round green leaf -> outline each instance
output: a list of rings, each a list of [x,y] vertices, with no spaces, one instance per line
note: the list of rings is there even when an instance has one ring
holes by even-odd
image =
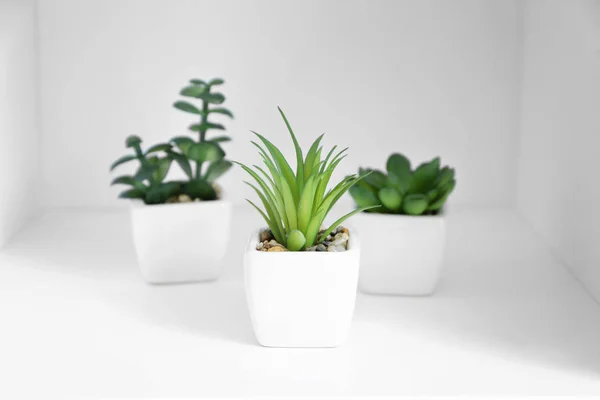
[[[383,188],[378,192],[378,196],[382,204],[388,209],[395,212],[399,211],[401,207],[402,199],[401,195],[396,189],[392,188]]]
[[[190,159],[198,162],[211,161],[215,161],[219,160],[223,158],[225,154],[223,150],[216,144],[211,142],[204,142],[200,143],[193,143],[188,149],[186,154]]]
[[[438,175],[440,159],[436,158],[428,163],[424,163],[419,166],[414,172],[411,180],[409,189],[409,193],[425,193],[432,188]]]
[[[392,172],[399,176],[406,174],[410,174],[411,168],[410,162],[404,155],[397,153],[393,153],[395,154],[390,155],[388,159],[386,164],[386,168],[388,172]]]
[[[376,205],[380,205],[381,204],[375,192],[369,189],[364,187],[357,184],[350,187],[349,192],[354,200],[358,207],[364,207]]]
[[[191,79],[189,82],[195,85],[205,85],[206,83],[206,82],[200,79]]]
[[[367,183],[369,185],[376,189],[380,189],[384,187],[386,185],[387,179],[386,175],[383,172],[375,170],[372,170],[368,175],[363,178],[363,181]]]
[[[287,246],[288,250],[293,251],[298,251],[302,249],[306,242],[306,238],[302,232],[298,230],[293,230],[288,233],[287,238]]]
[[[126,142],[126,147],[131,148],[135,147],[141,143],[142,142],[141,138],[135,135],[131,135],[127,137]]]
[[[420,215],[427,210],[428,203],[428,199],[426,195],[420,194],[410,194],[405,197],[403,204],[403,209],[406,214],[413,215]]]

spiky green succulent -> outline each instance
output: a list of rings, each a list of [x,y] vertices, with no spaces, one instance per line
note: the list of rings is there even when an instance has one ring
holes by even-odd
[[[251,201],[246,199],[263,217],[276,240],[292,251],[299,251],[323,241],[334,229],[354,214],[380,205],[378,204],[359,208],[343,216],[320,233],[321,227],[327,215],[344,193],[363,178],[353,175],[345,178],[328,191],[327,189],[332,173],[345,156],[347,148],[335,153],[337,146],[333,147],[323,160],[323,149],[320,145],[323,135],[319,136],[310,147],[305,158],[294,133],[283,111],[279,110],[294,144],[296,157],[296,169],[295,173],[279,149],[263,136],[253,131],[262,144],[252,141],[257,148],[268,171],[256,165],[250,168],[243,164],[238,163],[257,183],[258,187],[251,183],[244,182],[255,190],[264,207],[264,211]]]
[[[416,215],[437,214],[442,208],[449,196],[456,186],[455,171],[447,166],[440,168],[440,161],[439,157],[418,166],[415,170],[411,170],[411,165],[409,160],[401,154],[395,153],[390,156],[387,161],[387,175],[381,171],[369,169],[359,169],[359,175],[365,178],[348,190],[358,207],[362,208],[381,203],[381,207],[369,210],[369,212]]]
[[[152,146],[144,152],[141,148],[142,140],[137,136],[130,136],[126,141],[126,147],[131,148],[133,153],[120,158],[111,165],[111,171],[120,165],[137,160],[139,165],[135,174],[119,176],[111,183],[131,186],[131,188],[122,192],[118,197],[133,199],[141,199],[147,204],[163,204],[171,198],[183,194],[187,195],[192,199],[215,200],[218,196],[212,183],[232,166],[231,162],[224,159],[225,153],[220,144],[231,139],[227,136],[206,137],[209,130],[225,130],[224,125],[208,120],[209,116],[222,115],[233,118],[233,114],[227,108],[219,107],[226,99],[222,93],[212,91],[213,87],[225,83],[222,79],[217,78],[207,81],[193,79],[179,92],[182,96],[200,101],[200,109],[190,102],[182,100],[175,102],[173,106],[182,111],[195,115],[199,120],[188,127],[197,136],[196,140],[187,136],[174,137],[168,142]],[[173,162],[177,163],[187,177],[187,181],[164,181]]]

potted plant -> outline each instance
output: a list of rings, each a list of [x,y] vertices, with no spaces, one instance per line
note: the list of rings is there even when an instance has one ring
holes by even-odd
[[[225,83],[221,78],[208,81],[194,79],[179,92],[182,96],[200,101],[200,109],[187,101],[176,101],[173,107],[198,117],[198,122],[189,126],[189,130],[196,136],[195,140],[187,136],[174,137],[170,141],[154,145],[144,150],[139,136],[129,136],[125,143],[131,153],[120,158],[111,165],[111,171],[122,164],[137,162],[135,174],[119,176],[111,182],[131,187],[119,194],[120,198],[131,199],[131,215],[133,238],[140,268],[145,279],[151,283],[168,283],[212,280],[217,278],[228,240],[231,210],[231,204],[223,198],[215,181],[233,165],[226,159],[221,143],[231,140],[228,136],[207,137],[208,130],[225,130],[224,126],[209,120],[210,116],[221,115],[233,118],[233,114],[228,109],[218,106],[226,100],[223,94],[212,91],[213,87]],[[166,180],[167,176],[173,163],[177,164],[186,178],[182,180]]]
[[[362,178],[349,176],[327,191],[332,173],[345,156],[345,149],[335,153],[336,147],[332,148],[323,159],[320,144],[323,135],[316,139],[304,156],[287,118],[279,109],[294,144],[297,164],[295,174],[279,149],[263,136],[254,132],[261,144],[254,142],[267,169],[256,166],[252,169],[242,164],[238,164],[256,181],[258,187],[246,181],[256,192],[264,208],[264,212],[253,201],[247,200],[264,218],[269,228],[253,231],[246,246],[244,261],[246,293],[253,327],[259,344],[270,347],[334,347],[343,343],[348,333],[354,308],[359,268],[360,241],[357,232],[340,226],[348,217],[374,206],[361,207],[349,213],[322,229],[325,218],[342,195]]]
[[[445,221],[446,217],[443,206],[456,185],[454,169],[447,167],[440,168],[440,159],[436,158],[420,165],[413,171],[409,160],[401,154],[392,154],[387,161],[387,174],[369,169],[359,169],[359,175],[366,178],[350,189],[350,193],[359,208],[377,204],[383,205],[359,214],[353,220],[356,227],[364,234],[359,287],[361,291],[374,294],[425,295],[433,293],[440,274],[445,245]]]

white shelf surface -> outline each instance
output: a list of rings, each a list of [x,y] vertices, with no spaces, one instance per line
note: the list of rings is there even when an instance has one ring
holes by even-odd
[[[24,229],[0,254],[0,399],[28,395],[39,398],[100,397],[312,397],[370,398],[376,396],[425,395],[600,395],[600,306],[562,266],[521,219],[509,210],[453,210],[449,217],[447,263],[438,292],[430,297],[358,296],[350,337],[345,346],[335,349],[272,349],[260,347],[254,338],[246,306],[242,281],[242,249],[249,230],[261,222],[244,206],[235,210],[235,229],[222,279],[213,283],[161,286],[144,284],[136,266],[127,211],[49,211]]]

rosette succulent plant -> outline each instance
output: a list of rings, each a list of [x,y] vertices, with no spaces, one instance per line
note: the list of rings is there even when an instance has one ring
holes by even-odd
[[[454,169],[447,167],[440,168],[440,159],[436,158],[420,165],[413,171],[409,160],[401,154],[395,153],[390,156],[387,161],[387,175],[381,171],[359,168],[359,176],[364,176],[363,180],[348,190],[358,207],[362,208],[381,203],[381,207],[369,210],[369,212],[416,215],[426,215],[437,214],[441,209],[456,185]]]
[[[206,137],[209,130],[226,130],[223,125],[209,120],[209,116],[222,115],[233,119],[232,112],[220,106],[226,99],[222,93],[212,91],[213,87],[225,83],[221,78],[208,81],[193,79],[180,92],[181,96],[200,101],[200,108],[183,99],[174,103],[175,108],[196,116],[198,121],[190,125],[189,129],[195,137],[182,136],[174,137],[170,141],[152,146],[144,152],[141,147],[142,140],[137,136],[129,136],[126,141],[126,147],[132,149],[132,154],[126,155],[115,161],[110,167],[111,171],[120,165],[136,160],[139,164],[135,174],[119,176],[113,180],[111,184],[122,184],[132,187],[120,193],[119,198],[140,199],[147,204],[162,204],[185,194],[188,199],[215,200],[218,196],[214,182],[232,166],[231,162],[224,159],[225,153],[221,146],[222,142],[230,141],[230,137],[224,136]],[[173,162],[177,163],[189,180],[164,181]]]
[[[296,169],[295,173],[278,148],[262,135],[253,132],[262,144],[252,141],[253,145],[257,148],[268,171],[254,164],[254,170],[241,163],[237,163],[255,180],[259,187],[249,182],[244,182],[255,190],[264,207],[264,211],[251,201],[246,199],[263,217],[277,242],[285,246],[289,251],[300,251],[323,241],[331,232],[348,218],[356,213],[379,206],[379,204],[361,207],[343,216],[321,232],[321,227],[327,215],[345,192],[369,174],[360,177],[353,175],[347,177],[328,190],[327,189],[332,173],[345,156],[346,148],[336,153],[336,145],[322,159],[323,149],[320,145],[323,135],[319,136],[313,143],[304,157],[296,137],[283,111],[279,110],[294,144],[296,157]]]

